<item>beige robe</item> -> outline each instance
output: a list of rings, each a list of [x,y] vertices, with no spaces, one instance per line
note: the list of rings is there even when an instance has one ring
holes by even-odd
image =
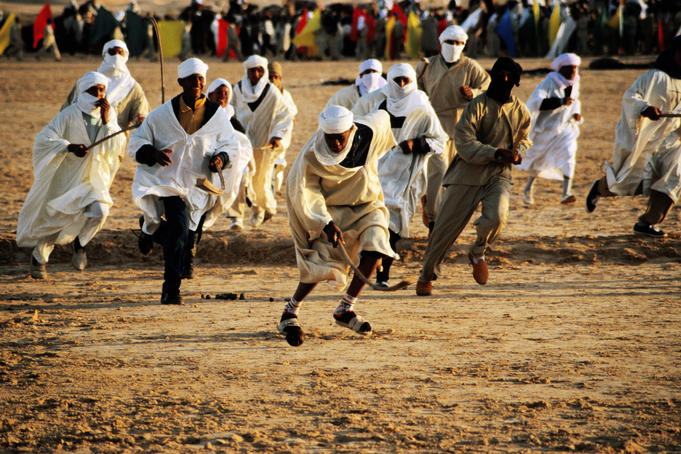
[[[670,135],[650,158],[645,167],[643,175],[643,195],[650,196],[651,190],[664,193],[676,204],[681,196],[681,127]]]
[[[612,163],[606,163],[606,173],[608,188],[612,193],[623,196],[635,194],[636,190],[643,178],[643,173],[647,162],[666,138],[678,127],[680,122],[678,118],[664,118],[654,121],[640,115],[649,106],[657,107],[665,113],[681,113],[681,80],[672,78],[662,71],[653,69],[640,76],[625,92],[622,102],[622,113],[616,128],[614,150]]]
[[[340,90],[333,95],[328,101],[325,107],[326,108],[333,105],[338,105],[347,108],[348,110],[352,110],[354,105],[360,97],[359,88],[356,84],[353,84]]]
[[[333,280],[343,286],[347,281],[348,267],[339,251],[328,242],[322,229],[332,220],[342,230],[347,250],[354,262],[358,264],[360,251],[375,251],[390,257],[399,258],[390,247],[388,228],[389,214],[385,206],[377,169],[379,158],[388,150],[395,145],[388,114],[382,110],[354,121],[372,128],[373,136],[365,164],[361,167],[347,168],[340,165],[327,166],[320,163],[315,154],[315,147],[324,134],[320,129],[305,145],[292,165],[287,179],[286,194],[289,216],[289,223],[293,237],[301,283],[314,283]]]

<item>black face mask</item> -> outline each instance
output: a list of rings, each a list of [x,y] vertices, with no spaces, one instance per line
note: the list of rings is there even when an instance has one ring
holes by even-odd
[[[491,81],[487,92],[490,97],[500,103],[504,103],[509,101],[513,85],[518,86],[519,84],[522,67],[510,58],[506,57],[500,57],[495,63],[491,71]]]
[[[498,77],[492,76],[490,84],[488,88],[487,93],[491,98],[498,102],[502,104],[506,102],[510,99],[511,92],[515,83],[508,81],[504,81],[504,77]]]
[[[681,79],[681,66],[678,65],[675,59],[675,53],[681,51],[681,36],[677,36],[672,41],[671,46],[660,54],[655,63],[654,67],[666,73],[671,77],[677,79]]]

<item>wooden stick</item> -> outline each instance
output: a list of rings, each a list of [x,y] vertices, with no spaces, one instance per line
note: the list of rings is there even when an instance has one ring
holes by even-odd
[[[681,113],[664,113],[659,116],[662,118],[681,118]]]
[[[358,268],[354,265],[342,243],[338,242],[338,247],[346,262],[353,270],[356,276],[357,276],[367,285],[368,285],[375,290],[382,291],[394,291],[399,290],[411,285],[411,282],[404,280],[392,286],[387,287],[383,287],[375,284],[369,281]]]
[[[164,64],[164,60],[162,46],[161,38],[157,23],[153,15],[149,17],[156,36],[159,48],[160,61],[161,81],[161,87],[162,105],[165,101],[165,85]]]
[[[121,130],[116,132],[96,141],[87,147],[86,147],[85,151],[88,151],[98,145],[120,134],[139,127],[142,123],[143,122],[139,122],[122,129]]]
[[[196,184],[197,187],[213,195],[219,196],[223,194],[225,190],[225,183],[224,176],[221,169],[218,173],[221,185],[221,188],[219,189],[212,184],[210,178],[201,178],[197,179]]]

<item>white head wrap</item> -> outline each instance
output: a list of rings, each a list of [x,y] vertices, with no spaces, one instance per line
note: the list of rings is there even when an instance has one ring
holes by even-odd
[[[444,30],[439,36],[439,40],[441,44],[441,54],[444,60],[449,63],[457,62],[460,58],[466,43],[468,36],[462,27],[455,25],[451,25]],[[448,40],[460,41],[464,43],[463,45],[457,45],[445,43]]]
[[[223,85],[227,87],[229,94],[227,102],[227,106],[222,108],[227,112],[229,119],[234,115],[234,111],[233,107],[229,103],[232,97],[232,87],[230,83],[226,80],[222,78],[218,78],[211,83],[208,88],[207,93],[209,95],[214,91]]]
[[[205,80],[208,67],[203,61],[197,58],[189,58],[181,63],[178,67],[178,78],[182,79],[190,76],[194,74],[198,74],[204,77]]]
[[[98,72],[88,72],[80,78],[77,83],[77,96],[76,103],[78,107],[82,112],[99,119],[100,113],[100,109],[93,104],[100,99],[86,92],[87,90],[96,85],[101,85],[108,86],[109,80],[106,76]]]
[[[336,105],[332,105],[323,110],[319,116],[319,126],[322,133],[318,133],[315,143],[314,152],[317,159],[322,165],[335,165],[343,161],[350,151],[356,130],[353,123],[353,116],[352,112],[344,107]],[[331,151],[326,143],[324,136],[326,134],[339,134],[353,129],[344,148],[338,153]]]
[[[450,25],[440,34],[439,38],[440,44],[447,40],[451,40],[458,41],[467,42],[468,36],[464,29],[457,25]]]
[[[400,63],[392,66],[388,72],[388,82],[383,91],[387,98],[387,106],[388,112],[395,116],[401,117],[407,115],[412,111],[418,108],[422,108],[428,104],[427,96],[417,88],[416,75],[415,71],[411,65],[406,63]],[[408,77],[411,81],[402,88],[393,80],[397,77]]]
[[[382,65],[380,61],[376,59],[368,59],[359,64],[359,74],[355,82],[356,85],[359,89],[361,97],[385,86],[387,81],[382,76]],[[369,73],[362,76],[361,73],[369,69],[375,70],[376,72]]]
[[[561,89],[563,89],[568,86],[574,86],[580,79],[579,74],[575,74],[574,79],[566,79],[563,75],[558,72],[563,66],[579,66],[581,63],[581,58],[573,53],[564,53],[555,58],[552,62],[551,65],[552,72],[549,73],[548,77],[552,78]]]
[[[127,45],[122,40],[111,40],[106,43],[103,48],[102,53],[104,60],[97,71],[108,77],[110,81],[107,90],[107,98],[113,107],[117,106],[128,94],[133,87],[135,83],[126,65],[129,57],[129,51]],[[113,55],[109,55],[108,51],[115,47],[119,47],[124,50],[124,55],[117,54]]]
[[[243,62],[243,64],[245,71],[244,75],[241,81],[241,91],[246,102],[254,102],[259,98],[265,86],[269,83],[268,60],[262,56],[256,55],[251,55],[248,59]],[[264,72],[263,76],[258,81],[256,85],[252,86],[247,74],[248,70],[257,67],[262,67]]]

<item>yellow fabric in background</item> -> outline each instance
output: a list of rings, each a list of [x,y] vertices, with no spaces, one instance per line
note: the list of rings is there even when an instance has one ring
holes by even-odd
[[[161,46],[164,58],[176,57],[180,52],[182,48],[182,36],[185,25],[184,21],[161,21],[158,23],[159,35],[160,33]]]
[[[9,46],[11,29],[15,21],[15,13],[10,13],[5,23],[0,30],[0,55],[2,55],[7,47]]]
[[[410,58],[415,59],[419,59],[419,52],[421,44],[422,30],[418,15],[413,11],[409,13],[407,24],[407,40],[405,44],[406,51]]]
[[[391,60],[391,47],[392,31],[394,27],[396,20],[394,16],[391,16],[386,23],[385,30],[386,42],[384,51],[384,55],[386,60]]]
[[[296,46],[301,47],[311,47],[316,46],[314,36],[314,32],[321,28],[321,11],[322,10],[318,9],[313,12],[313,16],[312,16],[298,35],[294,37],[293,42]]]

